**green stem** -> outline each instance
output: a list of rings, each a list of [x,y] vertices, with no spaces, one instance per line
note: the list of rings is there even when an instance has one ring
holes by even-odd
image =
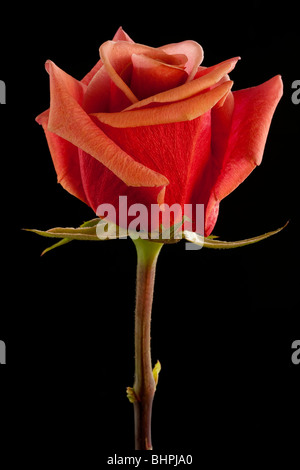
[[[135,431],[135,450],[152,450],[151,427],[152,405],[156,386],[153,375],[151,358],[150,339],[151,314],[153,298],[156,263],[162,244],[147,240],[139,239],[134,241],[137,252],[136,302],[135,317],[135,379],[133,388],[136,398],[134,405]]]

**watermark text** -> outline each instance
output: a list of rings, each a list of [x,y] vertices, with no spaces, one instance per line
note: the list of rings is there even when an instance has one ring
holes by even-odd
[[[291,359],[293,364],[295,365],[299,365],[300,363],[300,340],[294,340],[291,347],[294,351],[292,354]]]
[[[2,80],[0,80],[0,104],[6,104],[6,86],[4,81]]]
[[[124,457],[117,454],[113,454],[115,455],[108,457],[107,462],[108,465],[130,465],[135,468],[138,468],[141,464],[141,468],[144,468],[147,464],[158,465],[169,465],[173,467],[177,467],[179,465],[191,465],[193,461],[192,455],[172,454],[163,454],[165,455],[151,454],[147,457],[139,456],[128,456]]]
[[[4,341],[0,340],[0,364],[6,364],[6,346]]]
[[[294,80],[292,84],[292,89],[296,90],[292,93],[291,99],[293,104],[298,105],[300,102],[300,80]]]
[[[134,240],[139,238],[157,241],[169,241],[176,242],[183,238],[184,231],[194,232],[201,237],[204,237],[204,204],[182,204],[175,203],[170,206],[166,203],[160,204],[151,204],[147,205],[140,203],[135,203],[128,206],[127,196],[119,196],[118,205],[115,206],[109,203],[104,203],[98,206],[96,213],[101,220],[96,229],[97,235],[100,240],[106,240],[110,238],[127,238],[127,235]],[[193,249],[198,249],[202,248],[201,243],[193,247]],[[191,249],[189,242],[185,249]]]

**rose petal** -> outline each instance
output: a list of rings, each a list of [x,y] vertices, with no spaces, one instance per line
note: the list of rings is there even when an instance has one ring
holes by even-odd
[[[126,41],[131,43],[135,43],[134,42],[130,37],[123,29],[121,26],[120,26],[117,31],[113,38],[113,41]]]
[[[137,97],[133,93],[130,89],[128,85],[123,81],[119,74],[123,71],[130,62],[131,56],[126,56],[125,63],[122,56],[117,52],[122,50],[116,49],[115,45],[121,43],[119,42],[108,41],[100,46],[100,56],[105,66],[106,71],[110,77],[117,87],[121,89],[131,103],[134,103],[138,101]]]
[[[118,88],[112,80],[105,67],[102,67],[96,74],[90,82],[84,95],[83,108],[87,113],[98,112],[117,112],[122,110],[127,107],[132,103],[119,87]]]
[[[105,179],[101,176],[100,180],[101,169],[97,170],[98,163],[95,159],[92,168],[86,163],[86,174],[88,179],[87,190],[94,201],[101,201],[101,195],[106,194],[106,202],[114,201],[118,194],[131,196],[134,192],[134,198],[129,199],[136,203],[145,203],[147,207],[156,202],[160,204],[165,201],[170,206],[174,203],[183,204],[190,201],[190,194],[194,186],[205,167],[211,151],[211,126],[210,111],[193,120],[160,125],[120,128],[112,127],[101,123],[104,132],[126,152],[137,160],[165,175],[170,182],[165,191],[160,187],[160,193],[149,190],[138,192],[133,188],[128,188],[125,193],[114,177],[106,172]]]
[[[141,100],[150,96],[155,95],[158,93],[178,86],[185,82],[188,76],[186,72],[181,68],[162,63],[158,61],[143,55],[134,54],[131,56],[133,67],[130,88],[137,97]]]
[[[150,105],[152,103],[166,103],[178,101],[188,98],[218,84],[223,77],[232,71],[240,57],[235,57],[219,64],[202,70],[201,76],[193,81],[189,82],[170,90],[160,93],[136,103],[124,110],[125,111],[136,109]]]
[[[81,81],[81,82],[87,85],[89,84],[92,79],[99,70],[103,65],[103,63],[101,59],[100,59],[88,74],[87,73]],[[134,42],[129,36],[122,28],[123,27],[119,27],[113,39],[113,41],[119,41],[117,40],[127,41],[132,43]]]
[[[51,103],[48,126],[48,130],[56,134],[75,145],[94,157],[108,168],[117,176],[128,185],[133,186],[161,186],[168,184],[168,180],[162,175],[146,167],[142,164],[137,162],[107,137],[85,112],[80,105],[80,98],[82,101],[83,89],[83,85],[72,77],[61,70],[53,63],[49,61],[48,68],[50,75],[50,83]]]
[[[212,110],[211,131],[212,129],[212,153],[215,159],[219,161],[222,159],[225,154],[227,146],[232,121],[232,117],[234,108],[234,99],[233,94],[230,90],[222,106],[215,106]]]
[[[86,112],[90,113],[97,110],[102,110],[109,113],[110,109],[109,102],[110,104],[110,98],[111,80],[104,66],[94,75],[89,84],[86,91],[84,97],[83,103],[83,107]]]
[[[118,178],[106,167],[94,158],[79,149],[80,166],[83,185],[85,191],[89,206],[97,213],[98,206],[103,203],[112,205],[116,210],[118,216],[119,210],[119,196],[127,196],[127,203],[128,207],[138,202],[150,208],[152,204],[156,204],[158,196],[161,192],[161,187],[137,187],[127,186],[123,181]],[[127,210],[121,205],[120,211],[127,214]],[[126,227],[126,224],[122,224],[121,227]],[[117,217],[117,225],[119,221]]]
[[[142,54],[154,59],[159,60],[170,65],[182,65],[187,61],[187,57],[181,54],[179,55],[167,55],[164,51],[139,44],[131,43],[123,41],[108,41],[100,46],[100,56],[109,75],[118,88],[120,88],[130,101],[134,103],[138,101],[137,97],[134,94],[129,87],[121,77],[121,73],[126,69],[131,62],[132,54]]]
[[[221,159],[221,155],[219,152],[218,161],[219,173],[214,183],[208,203],[206,213],[207,225],[209,225],[208,233],[212,230],[215,222],[218,209],[219,202],[234,190],[252,171],[261,162],[266,141],[271,121],[276,107],[282,95],[283,90],[282,81],[280,76],[276,76],[259,86],[233,92],[234,100],[234,108],[232,116],[232,122],[225,155]]]
[[[125,111],[118,113],[92,113],[100,122],[119,128],[132,127],[147,126],[193,120],[203,114],[214,106],[222,97],[228,93],[234,82],[228,80],[219,86],[201,94],[193,96],[185,100],[155,107],[139,109],[130,111]]]
[[[185,70],[189,76],[187,81],[192,81],[197,71],[199,66],[203,62],[204,53],[202,47],[198,43],[194,41],[189,40],[178,43],[175,43],[166,45],[159,48],[168,54],[183,54],[187,56],[188,60],[185,66]]]
[[[49,131],[48,129],[49,109],[36,118],[37,122],[42,125],[44,130],[53,162],[57,175],[57,181],[70,193],[86,203],[87,201],[83,187],[81,177],[78,150],[74,145]]]
[[[92,79],[96,74],[103,66],[103,63],[101,59],[99,59],[99,60],[88,74],[85,75],[81,81],[82,84],[88,85]]]

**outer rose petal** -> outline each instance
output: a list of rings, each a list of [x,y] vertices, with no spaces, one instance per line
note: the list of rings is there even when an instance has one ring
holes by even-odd
[[[161,186],[168,184],[168,180],[163,176],[139,163],[123,151],[103,133],[81,107],[80,102],[83,98],[83,85],[72,77],[61,70],[54,63],[49,62],[51,105],[48,126],[48,130],[56,134],[80,148],[101,162],[123,181],[128,185],[133,186]]]
[[[49,111],[47,111],[38,116],[37,121],[43,126],[55,169],[57,174],[57,181],[70,193],[84,202],[87,203],[87,199],[83,187],[81,177],[78,152],[77,148],[69,142],[47,130],[48,125]]]
[[[226,152],[227,145],[232,121],[232,117],[234,108],[234,97],[232,92],[230,91],[226,97],[226,99],[222,106],[216,107],[212,109],[212,121],[211,125],[212,129],[212,153],[218,161],[222,160]]]
[[[161,191],[160,187],[136,187],[128,186],[97,160],[79,149],[80,168],[83,185],[89,205],[96,213],[99,205],[104,203],[109,204],[116,208],[117,214],[119,209],[119,196],[127,196],[127,201],[128,207],[138,202],[150,208],[150,204],[154,204],[159,203],[158,197]],[[125,229],[127,225],[122,224]],[[119,222],[117,217],[117,222]]]
[[[271,121],[276,107],[282,95],[283,90],[282,81],[280,75],[275,77],[259,86],[233,92],[234,100],[234,108],[232,116],[232,121],[230,133],[228,140],[226,152],[222,160],[219,158],[218,164],[219,168],[219,173],[212,186],[206,210],[206,233],[210,234],[216,222],[218,210],[219,202],[234,190],[239,184],[243,182],[256,166],[260,164],[262,159],[264,149]],[[213,142],[214,136],[211,137]],[[213,158],[211,161],[213,166]]]
[[[135,160],[150,166],[166,176],[170,182],[165,191],[165,202],[171,206],[174,203],[183,204],[190,201],[190,195],[200,175],[202,175],[210,155],[211,143],[211,129],[210,110],[195,120],[161,125],[121,128],[117,128],[102,124],[105,133],[126,152],[133,156]],[[81,160],[81,171],[85,189],[90,205],[94,208],[104,202],[113,204],[118,209],[118,195],[128,195],[128,205],[136,203],[144,204],[150,212],[151,204],[163,202],[164,192],[162,188],[137,188],[127,187],[107,169],[103,172],[102,166],[93,158],[85,158]]]

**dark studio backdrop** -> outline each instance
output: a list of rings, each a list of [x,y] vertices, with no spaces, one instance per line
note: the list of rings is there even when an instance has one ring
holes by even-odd
[[[156,452],[190,453],[199,464],[208,456],[212,466],[217,462],[229,463],[236,468],[246,461],[267,463],[293,453],[299,416],[297,380],[300,368],[291,361],[293,340],[300,339],[298,289],[298,180],[300,106],[292,103],[292,82],[300,79],[299,52],[300,39],[288,7],[275,17],[264,14],[261,2],[252,2],[249,9],[203,8],[155,5],[100,6],[68,10],[57,4],[48,11],[18,7],[18,21],[11,10],[4,15],[10,28],[1,31],[0,77],[6,84],[6,106],[0,106],[2,175],[1,194],[1,229],[2,263],[0,339],[6,343],[7,367],[1,369],[2,414],[7,444],[17,438],[21,447],[28,437],[31,445],[23,446],[24,457],[34,460],[36,446],[53,462],[62,461],[103,462],[114,452],[129,456],[133,448],[133,410],[126,397],[125,388],[133,384],[134,360],[133,347],[136,256],[133,243],[129,240],[102,242],[73,242],[41,257],[40,253],[49,245],[48,240],[20,229],[25,228],[46,229],[57,226],[77,226],[95,216],[90,209],[63,190],[58,184],[42,129],[33,119],[49,105],[48,76],[44,68],[45,60],[50,59],[67,72],[80,80],[96,62],[100,44],[113,36],[119,25],[136,41],[153,47],[192,38],[204,47],[204,65],[209,66],[238,55],[242,58],[231,75],[235,90],[257,85],[278,74],[282,75],[285,91],[273,119],[262,164],[237,190],[221,203],[220,214],[214,233],[227,241],[246,238],[275,229],[290,220],[288,227],[278,235],[258,244],[231,251],[185,251],[184,242],[163,248],[158,263],[152,325],[152,349],[153,365],[159,358],[162,367],[153,410],[153,444]]]

